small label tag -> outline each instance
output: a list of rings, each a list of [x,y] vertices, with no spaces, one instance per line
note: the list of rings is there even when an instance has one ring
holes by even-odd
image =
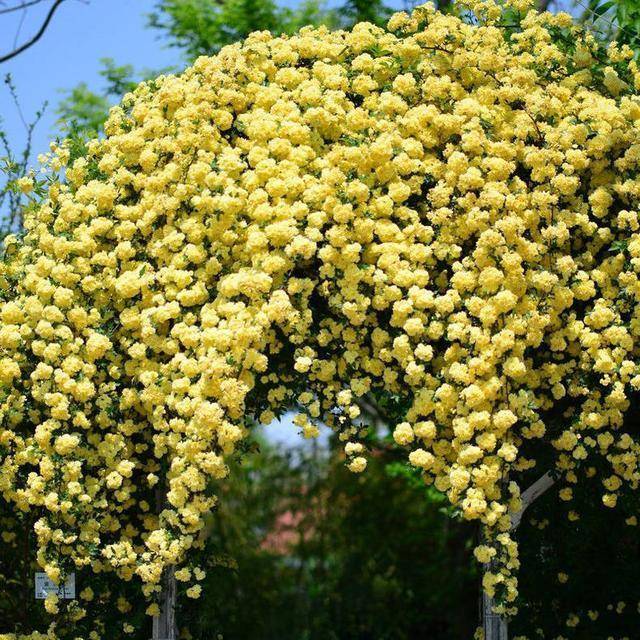
[[[61,585],[57,585],[43,572],[35,572],[35,599],[45,599],[50,592],[57,593],[58,597],[64,599],[75,599],[75,573],[69,574],[65,583]]]

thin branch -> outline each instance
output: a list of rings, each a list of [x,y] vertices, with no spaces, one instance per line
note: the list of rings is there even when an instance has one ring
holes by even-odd
[[[31,1],[21,3],[21,4],[9,7],[4,9],[0,9],[0,15],[5,14],[27,8],[40,3],[44,0],[29,0]]]
[[[55,0],[48,13],[40,29],[33,38],[13,51],[1,57],[0,58],[0,64],[9,60],[18,55],[36,43],[42,36],[46,30],[56,10],[65,0]]]
[[[12,181],[26,174],[32,148],[33,134],[35,128],[41,119],[47,107],[46,101],[36,113],[32,123],[27,123],[23,114],[17,92],[10,75],[6,75],[5,81],[13,101],[24,124],[26,131],[26,141],[23,151],[19,156],[15,157],[5,131],[0,127],[0,145],[6,153],[6,163],[5,172],[7,176],[7,182],[0,187],[0,239],[8,233],[22,229],[22,221],[23,205],[22,194],[11,189],[10,185]],[[4,215],[4,205],[8,201],[7,215]]]
[[[520,523],[525,510],[539,497],[546,492],[549,488],[555,484],[556,480],[551,474],[551,472],[547,472],[527,489],[521,494],[522,508],[511,516],[511,530],[516,529]]]
[[[22,123],[28,133],[29,127],[24,116],[15,86],[13,82],[11,74],[7,74],[5,78],[5,83],[8,87],[11,96]]]
[[[21,14],[19,23],[14,38],[13,45],[14,49],[17,46],[20,35],[25,18],[27,14],[28,13],[26,9],[24,9]]]
[[[526,109],[522,106],[522,111],[530,118],[533,123],[537,133],[540,141],[544,141],[541,131],[537,122],[533,115]]]

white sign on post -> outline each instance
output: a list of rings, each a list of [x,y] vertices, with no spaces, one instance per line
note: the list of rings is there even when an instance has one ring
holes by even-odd
[[[44,572],[35,572],[35,599],[45,599],[50,592],[57,593],[58,597],[64,599],[75,599],[75,573],[70,573],[65,583],[57,586]]]

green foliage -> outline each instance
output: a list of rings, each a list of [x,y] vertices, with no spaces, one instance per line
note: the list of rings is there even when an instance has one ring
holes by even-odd
[[[343,22],[346,25],[354,24],[365,21],[380,25],[384,25],[394,10],[384,5],[381,0],[347,0],[338,10]]]
[[[100,93],[92,92],[86,83],[82,82],[66,92],[66,97],[61,101],[56,109],[56,113],[59,115],[58,124],[62,131],[73,131],[82,130],[90,134],[97,134],[101,129],[110,105],[108,98]]]
[[[589,458],[580,463],[594,470],[592,479],[572,487],[573,499],[567,502],[560,499],[557,485],[534,502],[525,513],[516,536],[519,543],[520,561],[518,615],[509,629],[515,638],[524,633],[532,640],[539,638],[564,638],[568,640],[598,640],[608,638],[636,638],[640,614],[640,540],[636,520],[629,518],[640,511],[640,497],[637,490],[627,489],[621,492],[615,509],[604,507],[601,497],[602,478],[609,472],[599,459]],[[625,430],[635,438],[640,431],[640,394],[630,399],[631,407],[625,419]],[[561,411],[553,422],[547,423],[550,431],[561,425]],[[571,615],[576,615],[581,620],[576,627],[566,625]],[[531,482],[541,475],[541,468],[531,476]],[[559,580],[559,574],[566,574],[569,579],[564,583]],[[594,621],[589,616],[589,611],[598,615]],[[531,457],[541,459],[537,450]],[[618,610],[620,601],[626,604]]]
[[[325,24],[336,27],[338,17],[334,11],[324,9],[320,0],[304,0],[296,8],[282,7],[271,0],[225,0],[221,2],[212,2],[208,0],[160,0],[156,6],[156,10],[149,15],[149,26],[159,30],[166,36],[170,46],[182,49],[187,60],[192,60],[201,55],[212,55],[222,47],[243,38],[253,31],[268,30],[275,34],[293,33],[302,26],[310,24]]]
[[[179,619],[187,624],[195,639],[222,635],[225,639],[260,640],[266,639],[291,640],[405,640],[424,637],[434,640],[472,637],[476,616],[477,586],[472,551],[475,528],[472,524],[449,521],[441,511],[441,499],[433,500],[432,492],[389,447],[374,450],[366,473],[358,476],[346,470],[337,445],[328,458],[322,453],[292,451],[282,452],[264,443],[258,456],[250,455],[232,469],[231,477],[214,490],[220,495],[219,510],[211,517],[205,557],[210,561],[201,602],[181,597]]]
[[[136,73],[133,66],[128,64],[119,66],[110,58],[101,58],[102,68],[99,73],[104,80],[104,85],[100,91],[92,91],[86,83],[82,82],[72,89],[64,91],[65,97],[56,108],[56,113],[59,117],[57,123],[61,131],[69,135],[75,135],[94,136],[102,132],[102,128],[110,106],[127,92],[133,90],[140,80],[157,75],[159,71],[150,71],[140,74]]]
[[[574,487],[574,498],[569,504],[559,499],[557,490],[551,490],[531,506],[522,522],[518,535],[521,558],[519,612],[510,629],[515,637],[527,633],[529,638],[564,638],[568,640],[596,640],[607,638],[636,638],[640,618],[640,538],[637,527],[627,524],[627,517],[638,510],[637,495],[627,494],[616,509],[610,510],[603,506],[599,498],[598,480],[594,480],[582,487]],[[569,520],[570,510],[580,514],[579,520]],[[579,618],[578,626],[573,626],[572,614]],[[588,613],[597,614],[595,621]]]
[[[636,0],[617,0],[616,5],[616,20],[619,26],[619,30],[616,35],[616,39],[623,44],[628,44],[638,54],[640,54],[640,3]]]
[[[585,9],[584,18],[595,25],[599,29],[602,37],[608,41],[615,39],[621,44],[628,44],[636,53],[636,57],[640,57],[640,2],[636,0],[590,0]],[[579,5],[583,6],[580,1]]]

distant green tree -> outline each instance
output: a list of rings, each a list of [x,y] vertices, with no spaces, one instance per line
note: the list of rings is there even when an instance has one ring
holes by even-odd
[[[62,131],[68,133],[76,133],[80,131],[89,136],[94,135],[101,131],[106,116],[109,108],[114,101],[136,86],[138,77],[132,65],[116,65],[112,58],[101,58],[102,69],[98,72],[105,81],[105,86],[98,92],[92,91],[84,81],[71,90],[65,91],[65,97],[61,100],[56,109],[56,113],[59,117],[57,123]]]
[[[582,18],[584,22],[593,25],[597,34],[606,41],[615,40],[622,44],[627,44],[635,51],[636,57],[640,57],[640,2],[636,0],[587,0],[576,1],[577,9],[582,11]]]
[[[228,44],[238,41],[254,31],[268,30],[275,34],[292,33],[307,24],[325,24],[336,27],[338,20],[337,11],[324,9],[321,0],[303,0],[296,8],[282,7],[271,0],[223,0],[219,3],[208,0],[160,0],[156,5],[155,11],[149,15],[148,25],[164,34],[170,46],[181,49],[186,59],[190,61],[202,55],[212,55]]]
[[[475,526],[445,517],[446,500],[409,468],[395,449],[383,443],[373,451],[366,474],[357,477],[346,469],[339,445],[317,454],[297,449],[281,452],[274,445],[263,444],[259,455],[249,455],[232,468],[229,480],[215,490],[221,492],[218,510],[211,516],[204,556],[210,565],[203,586],[205,600],[198,602],[181,597],[179,618],[185,622],[194,638],[216,637],[216,633],[229,640],[394,640],[471,638],[475,627],[476,575],[472,555]]]
[[[119,102],[123,95],[132,90],[142,81],[156,77],[162,73],[176,72],[177,68],[150,69],[136,70],[132,64],[119,65],[111,58],[100,58],[101,68],[98,73],[103,79],[103,86],[96,90],[91,89],[86,82],[82,82],[70,89],[62,90],[63,98],[55,108],[55,112],[58,117],[56,123],[59,132],[66,137],[86,139],[96,136],[102,133],[104,123],[108,115],[110,107]]]
[[[380,0],[348,0],[337,10],[341,18],[342,26],[348,26],[360,22],[370,22],[374,24],[383,25],[388,19],[394,10],[387,6]]]

